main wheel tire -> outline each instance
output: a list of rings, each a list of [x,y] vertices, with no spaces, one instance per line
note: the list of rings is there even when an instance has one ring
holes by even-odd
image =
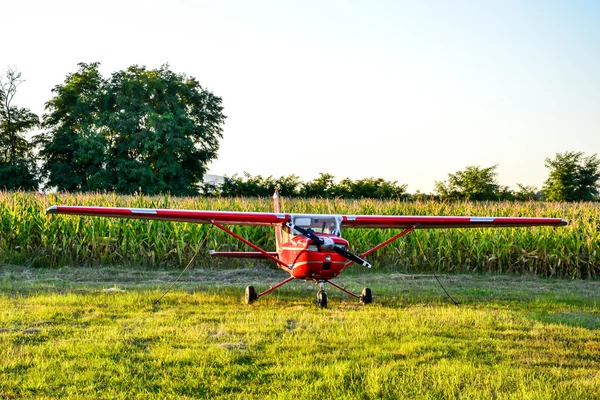
[[[321,290],[317,293],[317,303],[318,307],[322,308],[326,308],[327,306],[327,294],[325,291]]]
[[[254,287],[252,286],[247,286],[245,292],[245,298],[246,304],[251,304],[258,299],[258,295]]]
[[[372,293],[370,288],[364,288],[362,292],[360,297],[360,301],[365,304],[369,304],[372,303]]]

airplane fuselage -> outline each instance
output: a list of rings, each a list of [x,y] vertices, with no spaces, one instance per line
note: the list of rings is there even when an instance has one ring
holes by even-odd
[[[344,256],[332,251],[324,251],[320,246],[309,239],[302,236],[294,236],[290,240],[285,242],[280,245],[278,254],[281,261],[291,266],[290,275],[297,279],[304,279],[325,280],[332,279],[338,276],[346,266],[348,261]],[[322,238],[330,238],[336,246],[342,246],[347,249],[348,247],[348,241],[340,237],[328,234],[317,234]]]

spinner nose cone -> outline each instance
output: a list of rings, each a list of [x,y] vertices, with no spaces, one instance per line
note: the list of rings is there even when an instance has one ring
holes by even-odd
[[[329,237],[325,237],[324,239],[323,237],[323,244],[321,244],[321,251],[326,252],[332,252],[335,245],[334,241],[330,238]]]

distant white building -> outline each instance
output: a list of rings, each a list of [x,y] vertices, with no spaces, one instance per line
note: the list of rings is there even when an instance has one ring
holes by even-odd
[[[204,176],[203,181],[205,184],[208,183],[219,186],[223,184],[224,182],[224,178],[223,176],[208,174]]]

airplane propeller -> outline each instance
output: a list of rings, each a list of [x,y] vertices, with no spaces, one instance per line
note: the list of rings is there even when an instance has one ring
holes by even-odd
[[[312,230],[308,230],[290,223],[289,222],[285,224],[290,228],[298,232],[309,239],[313,240],[320,245],[323,250],[329,251],[333,251],[341,255],[347,259],[371,269],[372,264],[355,254],[341,247],[336,245],[331,238],[322,238],[316,235]]]

